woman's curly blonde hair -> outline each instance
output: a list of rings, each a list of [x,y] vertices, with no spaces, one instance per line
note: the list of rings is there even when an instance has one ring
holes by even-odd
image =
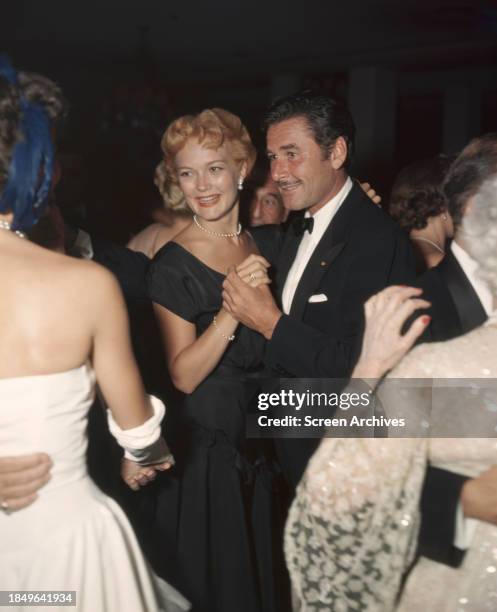
[[[166,208],[179,212],[188,210],[188,205],[179,186],[174,162],[175,156],[183,147],[189,138],[197,138],[202,145],[207,148],[217,149],[224,144],[228,145],[237,163],[247,162],[247,176],[252,169],[256,158],[256,152],[247,130],[241,121],[239,117],[223,109],[214,108],[205,110],[196,115],[185,115],[172,122],[165,131],[161,141],[161,147],[164,155],[163,159],[157,167],[154,181],[163,198]]]

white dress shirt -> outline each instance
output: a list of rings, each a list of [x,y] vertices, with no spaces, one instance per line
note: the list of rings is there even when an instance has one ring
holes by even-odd
[[[476,293],[487,315],[490,316],[493,311],[493,297],[491,292],[487,285],[475,274],[478,265],[462,247],[454,240],[451,244],[451,250]],[[459,501],[456,512],[456,523],[454,541],[454,546],[462,550],[466,550],[471,544],[478,521],[464,516],[461,503]]]
[[[308,263],[315,249],[338,210],[352,188],[353,183],[349,176],[346,181],[339,192],[335,196],[313,215],[314,224],[312,233],[305,231],[302,238],[293,263],[290,269],[285,282],[282,294],[282,302],[284,314],[289,314],[297,287]],[[310,212],[306,210],[305,217],[311,217]]]

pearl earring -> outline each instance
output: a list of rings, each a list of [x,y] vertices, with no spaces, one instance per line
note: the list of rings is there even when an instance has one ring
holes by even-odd
[[[243,182],[244,182],[242,177],[240,177],[238,181],[238,190],[243,190]]]

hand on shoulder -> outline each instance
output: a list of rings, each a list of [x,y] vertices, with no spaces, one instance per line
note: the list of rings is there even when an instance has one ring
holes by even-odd
[[[366,303],[364,308],[366,325],[363,340],[361,354],[352,375],[353,377],[377,379],[381,377],[395,366],[410,349],[429,323],[429,317],[425,316],[418,317],[405,334],[400,333],[405,322],[416,310],[429,307],[430,303],[420,298],[422,289],[411,287],[391,286],[371,297]]]

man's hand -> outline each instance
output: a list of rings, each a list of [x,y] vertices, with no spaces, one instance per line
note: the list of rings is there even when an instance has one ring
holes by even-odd
[[[282,314],[275,302],[267,285],[261,285],[257,287],[251,287],[240,278],[235,269],[231,268],[223,284],[223,308],[235,319],[246,326],[264,335],[266,339],[270,339],[277,323]]]
[[[461,492],[461,498],[462,508],[465,516],[469,518],[473,518],[497,525],[497,465],[495,465],[477,477],[466,481]]]
[[[6,503],[9,511],[19,510],[28,506],[38,498],[37,492],[51,479],[50,470],[52,466],[52,462],[48,455],[41,453],[14,457],[6,457],[0,458],[0,503]]]
[[[381,206],[381,204],[382,198],[368,182],[362,182],[364,183],[360,183],[360,186],[368,197],[372,200],[373,203],[379,206]]]
[[[126,483],[132,490],[137,491],[142,487],[153,481],[156,478],[157,472],[165,471],[171,468],[173,464],[173,460],[147,466],[143,466],[133,461],[123,458],[121,468],[121,476]]]

